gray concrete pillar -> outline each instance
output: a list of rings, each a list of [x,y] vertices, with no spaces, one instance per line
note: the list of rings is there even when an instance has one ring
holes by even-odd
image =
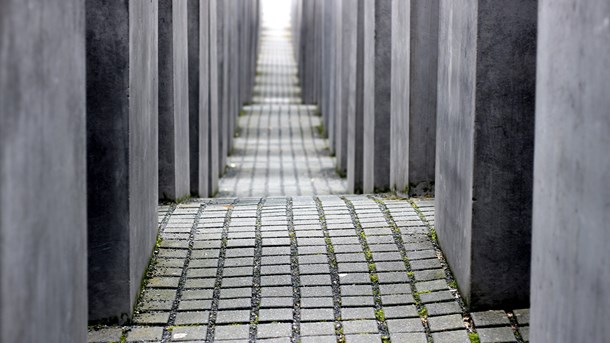
[[[323,75],[326,80],[325,108],[324,112],[326,113],[327,122],[325,131],[328,139],[328,143],[331,154],[335,152],[335,132],[335,117],[336,115],[334,105],[336,82],[335,60],[337,51],[336,42],[336,6],[335,1],[324,1],[325,11],[325,34],[322,36],[326,38],[325,44],[326,52],[323,63],[324,67]]]
[[[166,200],[176,200],[190,196],[189,111],[188,29],[187,6],[187,0],[159,0],[159,48],[158,53],[159,67],[159,198]]]
[[[219,86],[221,90],[220,97],[221,104],[219,114],[219,120],[220,132],[219,136],[220,146],[220,152],[218,170],[220,177],[224,174],[226,163],[229,151],[230,119],[231,104],[230,103],[230,66],[231,68],[230,57],[231,17],[231,11],[230,0],[222,0],[217,2],[218,10],[219,8],[218,17],[219,29],[218,33],[219,41],[218,47],[219,53]]]
[[[210,56],[210,87],[209,92],[210,100],[210,119],[209,123],[210,127],[209,159],[210,163],[209,175],[210,179],[209,188],[211,197],[218,192],[220,168],[219,166],[221,162],[220,155],[221,120],[222,102],[222,13],[217,0],[209,0],[209,7],[210,15],[209,19],[210,41],[210,48],[209,52]]]
[[[393,26],[392,67],[395,71],[392,75],[392,133],[390,186],[400,193],[415,195],[433,194],[435,171],[437,89],[439,0],[412,0],[410,1],[394,1]]]
[[[392,71],[391,67],[392,19],[392,0],[364,0],[363,45],[364,57],[363,70],[364,77],[363,88],[363,187],[363,193],[372,193],[376,191],[385,191],[389,189],[390,183],[390,178],[391,100],[391,83]]]
[[[343,4],[347,18],[343,17],[346,30],[344,34],[344,61],[346,65],[344,72],[345,105],[347,120],[347,189],[349,193],[361,193],[363,185],[363,119],[364,57],[364,0],[349,0]]]
[[[610,98],[608,94],[610,81],[610,2],[603,0],[561,0],[557,1],[541,0],[539,10],[538,61],[534,185],[530,342],[606,342],[610,336],[610,328],[607,324],[610,317],[610,229],[610,155],[608,151],[610,144]]]
[[[0,342],[21,342],[78,343],[87,341],[86,161],[85,86],[85,2],[73,0],[1,1],[0,6],[0,124],[0,303]]]
[[[89,319],[93,321],[100,320],[117,320],[123,323],[130,318],[140,287],[140,283],[148,264],[157,234],[158,168],[158,123],[157,119],[158,107],[158,6],[156,1],[136,1],[112,3],[96,0],[89,0],[87,4],[87,155],[88,203]]]
[[[335,146],[334,144],[337,167],[337,172],[341,175],[345,175],[347,166],[347,126],[346,111],[344,105],[345,93],[344,89],[345,83],[345,73],[346,65],[343,58],[344,54],[344,37],[345,27],[344,7],[343,5],[345,0],[336,0],[336,17],[335,28],[336,32],[335,41],[335,58],[334,62],[335,70],[335,102],[334,106],[335,112]]]
[[[210,14],[209,7],[209,1],[188,0],[189,58],[189,110],[190,164],[190,178],[191,194],[195,196],[206,197],[210,195],[210,184],[209,180],[210,166],[210,154],[209,150],[210,140],[210,104],[209,100],[210,80],[210,70],[209,66],[210,48],[209,34],[210,24],[209,18]]]
[[[529,300],[534,114],[537,0],[518,0],[507,2],[460,0],[440,0],[438,114],[437,123],[436,226],[441,246],[456,277],[463,297],[472,309],[527,307]]]

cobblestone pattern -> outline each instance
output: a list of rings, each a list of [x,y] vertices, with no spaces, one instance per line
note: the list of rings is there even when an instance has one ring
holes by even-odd
[[[346,193],[346,182],[335,173],[335,159],[330,155],[326,141],[321,135],[322,118],[317,115],[317,106],[301,104],[300,90],[296,64],[294,60],[290,38],[286,32],[263,31],[254,92],[253,104],[245,107],[239,118],[234,147],[229,159],[225,176],[220,181],[219,197],[239,197],[289,195],[309,195],[342,194]]]
[[[132,326],[120,328],[108,327],[90,331],[90,343],[118,341],[123,337],[128,342],[207,342],[220,341],[249,342],[470,342],[469,334],[476,327],[481,342],[522,342],[528,337],[528,310],[467,313],[447,273],[444,260],[431,236],[426,218],[433,218],[433,202],[397,200],[376,196],[328,196],[281,197],[199,200],[184,204],[161,207],[159,211],[160,242],[153,259]]]

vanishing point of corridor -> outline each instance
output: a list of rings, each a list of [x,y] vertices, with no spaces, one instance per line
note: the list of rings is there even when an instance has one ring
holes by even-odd
[[[215,199],[196,199],[177,205],[161,206],[159,214],[160,238],[131,326],[103,328],[89,332],[89,342],[309,342],[315,343],[334,342],[468,342],[473,320],[461,300],[433,234],[434,200],[406,200],[384,196],[342,195],[346,193],[344,180],[335,174],[333,160],[319,131],[321,120],[315,106],[302,104],[289,32],[263,28],[253,104],[245,107],[239,119],[239,128],[227,173],[221,180],[219,197]],[[527,331],[527,311],[480,313],[482,326],[478,330],[480,336],[523,342]]]

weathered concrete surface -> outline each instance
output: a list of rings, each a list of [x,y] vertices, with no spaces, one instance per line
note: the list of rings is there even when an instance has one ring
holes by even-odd
[[[222,81],[221,77],[222,63],[221,45],[222,31],[222,27],[221,12],[218,6],[218,0],[209,0],[210,22],[210,44],[209,48],[210,58],[210,129],[209,160],[210,195],[212,196],[218,192],[218,187],[220,167],[220,120],[222,103],[221,99],[222,93]]]
[[[188,68],[189,90],[189,142],[190,190],[191,195],[205,197],[209,196],[209,95],[209,2],[201,2],[197,0],[188,0]]]
[[[172,200],[183,198],[190,195],[189,110],[189,78],[188,61],[189,57],[188,44],[188,19],[187,10],[188,0],[159,0],[159,49],[158,53],[159,63],[159,195],[161,199]]]
[[[87,340],[86,248],[85,71],[85,38],[84,1],[3,1],[0,6],[0,197],[0,342],[20,342],[79,343]]]
[[[436,115],[438,51],[438,1],[410,0],[412,1],[393,1],[392,52],[392,95],[391,99],[392,107],[392,132],[390,182],[391,187],[399,193],[421,195],[432,194],[435,174]]]
[[[327,119],[325,130],[328,140],[328,145],[331,153],[335,152],[335,121],[336,115],[335,102],[336,80],[336,64],[335,66],[336,54],[338,51],[336,38],[337,24],[336,25],[337,15],[336,11],[337,7],[334,1],[324,1],[324,16],[325,34],[322,36],[325,37],[325,55],[323,64],[324,68],[323,74],[327,80],[325,84],[326,85],[324,109]]]
[[[410,57],[409,89],[410,93],[409,102],[408,163],[408,178],[409,194],[414,195],[431,195],[434,191],[436,142],[438,51],[439,10],[439,0],[411,0]],[[398,189],[404,190],[404,186]]]
[[[465,300],[472,309],[500,308],[526,306],[529,300],[532,183],[537,0],[524,0],[505,2],[487,1],[441,0],[440,5],[438,113],[437,124],[436,225],[441,246],[456,277]]]
[[[113,2],[89,0],[87,6],[87,158],[88,264],[89,320],[93,321],[105,319],[124,321],[130,318],[144,272],[148,264],[156,238],[157,228],[158,176],[158,124],[157,120],[158,106],[157,52],[158,46],[158,7],[156,1],[145,0]]]
[[[337,163],[337,171],[341,174],[345,175],[347,166],[347,121],[345,107],[345,96],[344,85],[346,73],[344,72],[345,64],[343,58],[345,45],[344,35],[345,27],[344,29],[345,22],[343,2],[348,0],[336,0],[336,43],[335,47],[336,51],[335,58],[335,76],[336,80],[335,87],[335,141],[334,146]]]
[[[391,67],[392,71],[391,78],[391,134],[390,157],[391,161],[390,176],[390,184],[393,189],[399,192],[405,192],[408,188],[408,160],[409,142],[408,138],[409,126],[410,92],[410,45],[411,1],[392,1],[392,20]]]
[[[610,313],[610,249],[610,231],[607,226],[610,221],[610,157],[607,150],[610,145],[610,124],[608,91],[610,84],[610,3],[603,0],[582,1],[572,0],[549,1],[541,0],[539,12],[539,38],[536,134],[532,252],[532,303],[530,341],[535,342],[605,342],[610,336],[610,328],[607,324]]]
[[[345,160],[345,166],[347,171],[348,185],[348,193],[355,193],[357,189],[361,191],[362,169],[362,116],[361,118],[362,111],[358,111],[358,93],[359,85],[363,84],[359,79],[362,73],[358,73],[358,57],[360,52],[358,48],[359,34],[359,29],[358,24],[360,20],[360,0],[344,0],[343,7],[343,61],[344,65],[343,70],[343,89],[342,96],[343,100],[342,107],[345,112],[345,121],[346,147],[345,156],[342,151],[341,160]]]
[[[363,193],[372,193],[377,190],[382,191],[388,190],[390,185],[390,175],[391,111],[391,77],[392,9],[392,0],[364,0],[364,21],[363,26],[364,32],[363,43],[364,58],[363,69],[364,76],[363,91],[363,118],[364,122],[363,129]]]

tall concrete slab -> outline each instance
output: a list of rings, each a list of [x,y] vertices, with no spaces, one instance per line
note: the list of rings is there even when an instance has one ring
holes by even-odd
[[[217,1],[218,15],[218,35],[219,41],[218,45],[219,57],[219,73],[220,103],[219,120],[220,132],[219,136],[220,148],[218,171],[221,177],[224,173],[229,150],[229,134],[230,128],[229,119],[231,107],[230,106],[230,75],[229,71],[231,66],[230,61],[230,48],[231,22],[231,8],[229,0]]]
[[[391,162],[390,173],[390,187],[400,193],[407,193],[409,182],[408,174],[409,158],[409,135],[410,86],[411,30],[411,4],[413,0],[392,1],[391,40],[391,71],[391,131],[390,158]]]
[[[344,100],[345,96],[344,91],[344,74],[345,64],[343,59],[344,53],[344,21],[345,21],[343,4],[345,0],[336,0],[336,9],[335,13],[336,17],[335,28],[336,32],[335,41],[335,58],[334,62],[335,72],[335,95],[334,99],[335,103],[334,107],[335,113],[335,144],[334,144],[337,167],[337,172],[345,176],[347,165],[347,127],[346,112],[344,109]]]
[[[325,44],[325,55],[323,63],[324,69],[323,74],[327,80],[325,84],[326,88],[325,95],[324,111],[327,117],[326,132],[328,140],[328,145],[331,153],[334,153],[335,140],[335,119],[336,115],[334,105],[336,83],[335,56],[337,52],[336,41],[336,24],[335,22],[337,18],[335,1],[324,1],[324,17],[325,33],[322,37],[326,37]]]
[[[218,0],[209,0],[209,9],[210,13],[209,20],[209,28],[210,32],[209,43],[209,55],[210,87],[209,92],[210,100],[210,119],[209,123],[210,127],[209,160],[209,189],[210,197],[218,193],[220,168],[220,139],[221,133],[220,120],[222,108],[222,81],[221,77],[222,65],[221,45],[222,41],[222,14],[221,10],[218,6]]]
[[[349,193],[361,193],[363,184],[363,118],[364,58],[364,0],[353,0],[345,9],[350,19],[345,18],[347,25],[345,39],[347,44],[344,54],[344,59],[347,66],[346,75],[344,87],[347,93],[345,97],[346,101],[347,121],[347,189]]]
[[[144,0],[110,2],[99,0],[88,0],[86,4],[87,36],[87,157],[88,275],[89,321],[103,320],[125,322],[130,318],[157,236],[158,174],[158,18],[158,5],[156,1]]]
[[[607,226],[610,221],[610,156],[607,151],[610,146],[610,124],[608,91],[610,87],[610,4],[603,0],[581,1],[575,0],[541,1],[539,6],[538,67],[536,119],[532,255],[531,313],[530,342],[606,342],[610,336],[610,328],[607,324],[610,313],[610,249],[610,231]]]
[[[388,191],[390,184],[391,103],[391,70],[392,16],[392,0],[364,0],[363,47],[364,54],[363,67],[363,122],[363,193],[370,193],[378,191]]]
[[[189,113],[189,80],[188,19],[187,10],[188,0],[159,0],[159,52],[159,177],[159,195],[162,200],[176,200],[189,196],[190,192]]]
[[[439,0],[411,0],[410,69],[409,77],[410,81],[408,149],[408,186],[410,195],[429,195],[434,194],[436,139],[437,93],[438,75],[438,57],[439,7]]]
[[[413,195],[429,195],[434,193],[436,130],[437,91],[439,0],[411,0],[409,1],[396,1],[393,5],[397,12],[393,14],[393,50],[392,66],[396,70],[392,74],[392,133],[390,186],[399,193]]]
[[[42,1],[3,1],[0,5],[0,187],[0,331],[0,342],[25,342],[74,343],[87,341],[86,183],[85,64],[85,2],[72,0],[46,0]]]
[[[209,150],[210,140],[210,70],[209,65],[210,49],[209,30],[210,32],[209,9],[209,1],[188,0],[188,31],[189,39],[188,43],[189,55],[189,121],[190,177],[191,195],[195,196],[206,197],[210,195],[210,184],[209,180],[210,166],[210,154]]]
[[[528,306],[529,302],[531,223],[536,57],[537,0],[490,1],[440,0],[439,61],[436,176],[436,226],[441,246],[456,277],[462,294],[471,310]]]

